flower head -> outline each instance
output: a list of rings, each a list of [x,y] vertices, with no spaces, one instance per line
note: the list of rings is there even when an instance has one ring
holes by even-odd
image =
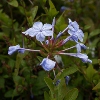
[[[45,40],[45,36],[53,36],[53,31],[50,29],[52,29],[52,25],[50,24],[44,24],[43,26],[42,22],[36,22],[34,23],[32,28],[30,28],[24,32],[22,32],[23,34],[28,35],[32,37],[36,36],[36,39],[41,42]]]
[[[20,49],[20,45],[15,45],[17,46],[10,46],[8,50],[8,54],[11,55],[19,49]]]
[[[54,61],[47,58],[44,58],[40,64],[43,68],[45,71],[49,71],[52,70],[55,66],[56,62],[54,62]]]
[[[69,19],[68,32],[71,36],[75,35],[73,36],[78,39],[82,42],[83,42],[83,39],[84,35],[81,29],[79,29],[79,26],[77,22],[76,21],[72,22],[71,19]],[[77,41],[76,38],[75,40]],[[74,40],[74,39],[73,38],[73,40]]]

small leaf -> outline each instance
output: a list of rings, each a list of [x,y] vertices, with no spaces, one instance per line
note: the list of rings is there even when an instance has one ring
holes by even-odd
[[[18,96],[18,92],[14,89],[15,90],[11,89],[7,91],[4,96],[7,97],[12,97],[13,99],[14,96]]]
[[[83,18],[84,23],[89,26],[90,26],[89,30],[91,31],[94,30],[95,27],[94,24],[93,20],[91,18],[87,17],[88,18]]]
[[[85,25],[84,28],[84,30],[86,30],[90,28],[92,26],[88,25]]]
[[[17,0],[12,0],[7,3],[11,5],[11,6],[18,7],[18,3]]]
[[[78,67],[74,66],[75,67],[71,67],[67,68],[61,72],[57,74],[56,78],[57,76],[57,79],[65,78],[64,77],[74,73],[77,71],[78,71]]]
[[[65,100],[76,100],[76,99],[78,95],[78,89],[75,88],[69,91],[68,92],[66,95],[67,96],[63,99]]]
[[[93,77],[96,72],[96,71],[93,67],[91,63],[88,68],[86,70],[86,75],[89,81],[92,81]]]
[[[0,77],[0,88],[4,88],[5,79],[2,77]]]
[[[36,15],[38,10],[38,6],[35,6],[35,7],[31,9],[32,17],[32,19],[33,21]]]
[[[47,78],[44,78],[45,83],[46,83],[50,90],[52,98],[53,96],[54,90],[54,86],[53,82],[51,78],[45,77]]]
[[[96,47],[98,42],[100,41],[100,38],[97,38],[93,40],[91,45],[89,46],[92,47]]]
[[[21,13],[21,14],[25,15],[25,12],[23,7],[22,6],[18,6],[18,8]]]
[[[63,14],[57,19],[56,24],[56,26],[55,26],[58,31],[60,31],[64,30],[67,26],[65,23],[65,18],[64,20]]]
[[[6,92],[4,96],[7,97],[12,97],[13,91],[11,88],[10,90]]]
[[[15,85],[22,84],[22,81],[24,81],[24,78],[19,76],[14,75],[13,78],[13,79],[15,83]]]
[[[92,89],[92,90],[96,90],[100,89],[100,82]]]
[[[98,62],[99,64],[98,59],[92,59],[92,64],[98,64]]]
[[[54,17],[58,14],[58,12],[55,7],[51,0],[49,0],[49,7],[50,5],[49,14],[48,12],[49,16]]]
[[[18,75],[19,70],[20,66],[22,60],[26,54],[25,53],[23,54],[19,54],[21,53],[17,54],[15,66],[15,70],[16,70],[15,74]]]
[[[50,96],[49,95],[45,90],[44,95],[44,99],[46,100],[50,100]]]
[[[99,34],[100,34],[100,29],[96,29],[94,30],[90,33],[89,38],[93,37]]]
[[[65,79],[64,78],[60,80],[60,82],[57,87],[58,93],[58,99],[56,100],[63,100],[66,95],[67,91],[67,88],[65,83]]]
[[[84,38],[83,43],[86,43],[88,37],[88,33],[86,32],[83,34],[85,35]]]

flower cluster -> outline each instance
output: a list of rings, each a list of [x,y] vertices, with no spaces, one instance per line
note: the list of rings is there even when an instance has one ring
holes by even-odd
[[[57,59],[56,55],[64,55],[71,56],[79,58],[85,63],[90,62],[88,63],[92,63],[92,62],[88,57],[86,54],[81,53],[82,48],[83,49],[87,49],[87,47],[81,42],[83,42],[84,34],[83,32],[79,27],[78,23],[75,20],[74,22],[69,19],[67,20],[69,20],[69,24],[61,33],[61,30],[55,38],[53,35],[54,33],[55,19],[54,17],[52,24],[47,24],[47,23],[43,25],[43,23],[41,22],[35,22],[31,28],[30,28],[24,32],[22,32],[22,34],[27,35],[29,35],[31,37],[36,37],[36,40],[40,42],[42,47],[43,47],[46,52],[46,54],[45,52],[41,50],[37,50],[22,48],[18,45],[14,46],[10,46],[8,52],[9,55],[11,55],[15,52],[18,51],[20,53],[24,53],[26,51],[30,51],[37,52],[45,54],[45,56],[47,57],[44,58],[40,64],[45,71],[49,71],[55,68],[57,68],[57,63],[59,63]],[[58,52],[58,48],[66,44],[68,41],[72,41],[76,43],[76,45],[69,48],[63,49],[65,50],[59,50]],[[64,32],[68,32],[69,36],[62,40],[59,40],[59,39],[63,33],[66,33]],[[75,53],[69,53],[65,51],[69,50],[74,48],[76,48],[77,52]],[[69,79],[68,76],[67,79]]]

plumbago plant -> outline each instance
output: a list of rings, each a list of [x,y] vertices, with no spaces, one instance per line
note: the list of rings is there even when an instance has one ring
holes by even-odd
[[[43,0],[1,0],[0,7],[0,47],[3,49],[0,49],[0,100],[12,100],[10,99],[17,100],[100,100],[100,68],[99,70],[100,62],[99,44],[100,38],[99,40],[100,28],[99,21],[100,19],[99,14],[100,2],[95,0],[58,0]],[[78,22],[81,26],[79,28]],[[97,4],[97,7],[94,5]],[[82,29],[84,32],[83,34]],[[23,45],[22,43],[23,40]]]
[[[78,68],[74,66],[75,67],[71,67],[64,69],[66,68],[60,68],[62,67],[58,64],[61,62],[62,62],[60,56],[65,55],[63,56],[69,57],[69,56],[73,57],[78,58],[84,63],[92,63],[92,62],[88,57],[87,55],[81,52],[83,48],[84,49],[89,49],[81,42],[83,42],[84,34],[82,30],[79,27],[78,23],[75,20],[74,22],[70,19],[68,19],[69,23],[64,30],[59,32],[56,37],[54,30],[54,27],[56,23],[56,21],[54,17],[52,24],[47,24],[49,23],[43,24],[42,22],[38,21],[39,22],[34,22],[33,26],[22,33],[23,35],[28,36],[32,38],[35,38],[38,42],[40,46],[39,50],[31,49],[23,47],[21,48],[19,44],[15,46],[10,46],[8,52],[9,55],[11,55],[16,52],[22,53],[22,54],[26,52],[27,51],[36,53],[37,52],[40,54],[43,59],[41,61],[39,65],[46,71],[49,72],[49,76],[44,79],[46,83],[50,90],[49,95],[46,91],[44,94],[45,100],[74,100],[77,98],[78,94],[78,89],[74,88],[70,89],[67,89],[67,86],[71,78],[69,75],[77,71],[78,69]],[[64,39],[60,39],[61,37],[66,31],[69,35]],[[68,47],[67,48],[67,43],[70,42],[74,42],[75,44],[74,46]],[[53,70],[54,76],[55,77],[50,78],[50,74]],[[76,52],[70,52],[68,51],[72,49],[76,49]],[[66,44],[66,48],[64,49],[61,48]]]

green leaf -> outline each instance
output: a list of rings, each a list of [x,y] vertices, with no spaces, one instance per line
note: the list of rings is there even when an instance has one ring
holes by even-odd
[[[49,0],[49,4],[50,8],[48,14],[50,15],[48,16],[55,17],[58,13],[58,12],[55,7],[51,0]]]
[[[89,38],[93,37],[99,34],[100,34],[100,29],[96,29],[94,30],[90,33]]]
[[[77,71],[78,71],[78,67],[76,66],[72,67],[71,67],[64,69],[66,70],[62,70],[62,72],[58,73],[56,77],[58,78],[56,79],[59,79],[64,78],[64,77],[74,73]]]
[[[32,17],[32,19],[33,21],[36,15],[38,10],[38,6],[35,6],[35,7],[31,9]]]
[[[67,92],[66,97],[65,96],[64,100],[76,100],[76,99],[78,95],[78,89],[75,88]]]
[[[4,96],[7,97],[12,97],[13,99],[13,97],[18,95],[18,92],[14,89],[15,90],[11,89],[7,91]]]
[[[44,99],[46,100],[50,100],[50,96],[49,95],[45,90],[44,95]]]
[[[56,100],[63,100],[66,95],[67,91],[67,88],[65,83],[65,79],[63,79],[65,78],[61,79],[59,84],[57,86],[57,91],[58,89],[57,93],[58,91],[57,97],[58,99]]]
[[[86,31],[84,34],[84,38],[83,43],[87,43],[86,42],[88,38],[88,33]]]
[[[91,82],[95,73],[97,72],[93,67],[91,63],[88,68],[86,70],[86,75],[89,81]]]
[[[92,59],[92,64],[98,64],[98,62],[99,64],[98,59]]]
[[[91,18],[87,17],[88,18],[83,18],[84,23],[88,26],[90,26],[90,29],[89,27],[90,31],[94,30],[95,27],[94,24],[93,20]]]
[[[12,0],[7,3],[11,5],[11,6],[18,7],[18,3],[17,0]]]
[[[96,47],[98,42],[100,41],[100,38],[97,38],[93,40],[92,43],[91,45],[90,43],[90,47]]]
[[[18,84],[22,84],[22,83],[24,80],[24,78],[19,76],[14,75],[13,78],[14,82],[17,87]]]
[[[11,88],[10,90],[6,92],[4,96],[7,97],[12,97],[13,91]]]
[[[96,90],[100,89],[100,81],[95,87],[94,86],[92,90]]]
[[[8,29],[8,27],[11,28],[12,22],[12,21],[7,14],[6,14],[1,11],[0,14],[0,20],[2,24],[4,24]]]
[[[63,16],[63,14],[57,19],[56,24],[56,26],[55,26],[58,31],[61,31],[65,29],[67,25],[65,24],[65,20]]]
[[[4,88],[5,79],[2,77],[0,77],[0,88]]]
[[[90,28],[92,26],[88,25],[85,25],[84,28],[84,30],[86,30]]]
[[[18,6],[18,8],[21,14],[25,15],[25,12],[23,7],[22,6]]]
[[[43,58],[44,57],[37,56],[37,59],[40,61],[38,62],[42,62]]]
[[[51,78],[45,77],[44,80],[48,87],[49,87],[51,94],[51,95],[53,99],[54,90],[54,86],[53,82]]]
[[[15,74],[18,75],[20,66],[21,64],[22,59],[23,59],[26,54],[19,54],[21,53],[17,54],[15,66]]]

